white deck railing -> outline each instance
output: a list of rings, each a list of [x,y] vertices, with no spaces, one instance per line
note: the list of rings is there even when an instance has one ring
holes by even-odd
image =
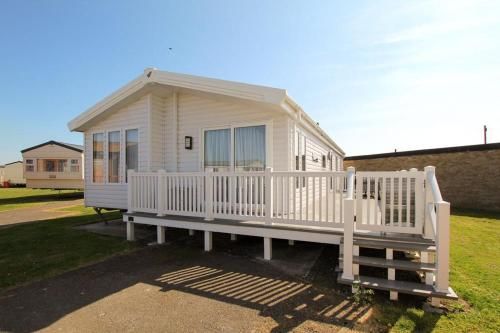
[[[450,202],[443,201],[435,174],[435,168],[431,166],[425,168],[425,180],[426,184],[425,191],[426,194],[425,199],[425,218],[424,235],[428,238],[435,239],[436,245],[436,272],[435,287],[438,291],[447,292],[449,285],[449,262],[450,232]]]
[[[390,232],[421,234],[424,217],[424,201],[425,197],[424,186],[424,172],[413,169],[409,171],[389,172],[356,172],[356,224],[358,229],[363,230],[368,230]]]
[[[203,217],[208,221],[214,218],[263,221],[268,224],[285,224],[333,228],[343,228],[348,214],[356,218],[353,231],[374,231],[419,234],[432,238],[440,231],[431,232],[431,228],[437,224],[435,215],[441,200],[437,183],[430,182],[423,171],[416,170],[392,172],[355,172],[352,167],[346,172],[276,172],[269,168],[265,171],[241,172],[214,172],[168,173],[164,171],[152,172],[140,172],[128,171],[128,212],[139,212],[154,213],[159,216],[172,215]],[[346,200],[352,200],[353,212],[348,212],[349,208],[345,207]]]

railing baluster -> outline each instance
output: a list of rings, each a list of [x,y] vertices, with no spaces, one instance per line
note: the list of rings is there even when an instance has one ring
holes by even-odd
[[[406,177],[406,203],[407,207],[406,220],[407,225],[405,226],[410,227],[411,225],[411,195],[410,191],[411,185],[411,176],[407,176],[409,177]]]

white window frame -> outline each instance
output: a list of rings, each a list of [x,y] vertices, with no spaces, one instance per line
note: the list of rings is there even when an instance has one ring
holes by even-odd
[[[206,127],[200,129],[200,141],[199,158],[200,162],[199,171],[205,171],[205,161],[204,157],[205,147],[205,132],[211,130],[230,129],[231,140],[230,141],[230,160],[229,171],[233,172],[235,170],[234,151],[234,136],[235,128],[246,127],[261,126],[265,126],[266,163],[265,168],[273,166],[272,150],[273,144],[273,120],[266,120],[264,121],[240,122],[236,122],[226,125],[222,125]]]
[[[138,130],[138,144],[139,146],[138,153],[140,153],[141,142],[140,137],[140,128],[137,126],[131,126],[129,127],[112,128],[100,129],[96,129],[89,132],[91,144],[90,145],[90,184],[97,185],[122,186],[127,184],[125,175],[126,171],[125,161],[125,153],[126,145],[125,141],[126,139],[125,134],[127,130]],[[115,183],[109,182],[109,172],[108,167],[109,157],[108,136],[110,132],[120,132],[120,151],[119,182]],[[103,161],[104,165],[104,182],[94,182],[93,171],[94,167],[93,158],[94,154],[93,137],[94,134],[100,134],[104,134],[104,145],[103,149],[104,157]],[[138,163],[140,160],[138,155],[138,157]]]

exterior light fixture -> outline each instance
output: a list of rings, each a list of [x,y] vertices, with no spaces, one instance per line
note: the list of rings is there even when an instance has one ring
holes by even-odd
[[[190,150],[192,150],[193,146],[193,137],[191,136],[185,136],[185,149]]]

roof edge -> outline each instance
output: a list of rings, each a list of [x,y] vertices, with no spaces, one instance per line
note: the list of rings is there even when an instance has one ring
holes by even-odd
[[[498,143],[482,144],[474,145],[458,146],[438,148],[416,150],[396,152],[364,155],[350,156],[345,158],[346,161],[353,160],[360,160],[393,157],[413,156],[417,155],[438,154],[448,153],[469,152],[477,151],[494,150],[500,149],[500,142]]]
[[[42,147],[48,145],[52,145],[50,144],[56,145],[75,151],[82,153],[84,148],[80,149],[57,141],[51,140],[35,146],[34,146],[21,150],[21,153],[23,153]]]

